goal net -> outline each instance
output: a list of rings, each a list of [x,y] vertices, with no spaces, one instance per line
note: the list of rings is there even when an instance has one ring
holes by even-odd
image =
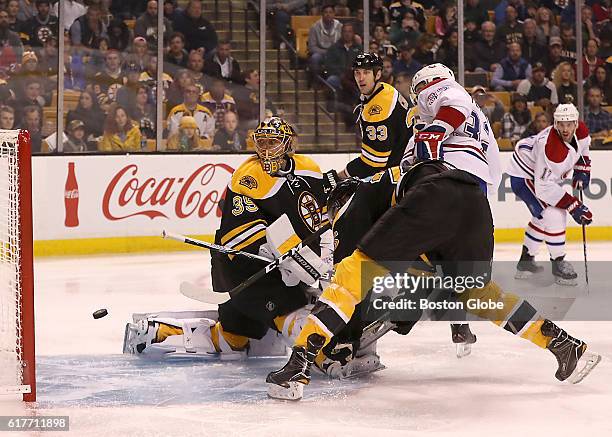
[[[28,131],[10,130],[0,130],[0,370],[0,394],[13,393],[22,393],[25,401],[35,401],[34,325],[33,296],[31,184],[31,148]]]

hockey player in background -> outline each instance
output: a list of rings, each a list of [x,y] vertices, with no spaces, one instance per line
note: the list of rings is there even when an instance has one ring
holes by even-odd
[[[542,242],[546,242],[550,256],[553,274],[557,283],[564,285],[577,285],[577,274],[570,263],[564,260],[565,254],[565,237],[567,212],[579,224],[589,225],[592,221],[592,213],[579,199],[565,191],[561,186],[566,178],[572,177],[572,188],[583,190],[589,186],[591,164],[589,153],[591,138],[587,127],[579,118],[579,112],[573,104],[560,104],[554,112],[554,125],[543,130],[537,135],[523,139],[517,143],[507,172],[511,177],[511,186],[513,191],[526,205],[532,216],[526,229],[522,253],[517,266],[516,279],[525,279],[544,268],[535,263],[534,258]]]
[[[377,277],[384,277],[398,261],[410,262],[423,255],[433,263],[442,265],[446,276],[452,277],[456,274],[490,278],[493,249],[493,221],[488,201],[482,194],[480,184],[471,174],[453,167],[439,160],[427,160],[411,167],[402,177],[393,192],[389,193],[388,184],[371,184],[362,190],[358,188],[350,201],[339,209],[330,207],[333,221],[350,211],[350,204],[369,191],[374,190],[373,199],[390,198],[391,208],[386,208],[386,201],[366,201],[357,212],[359,217],[367,214],[377,223],[363,236],[353,253],[337,265],[332,282],[323,292],[297,338],[289,361],[282,369],[270,373],[266,379],[269,396],[285,399],[301,399],[304,385],[310,382],[310,368],[315,357],[333,335],[341,331]],[[601,356],[586,351],[587,345],[582,341],[570,336],[553,322],[544,318],[526,301],[511,293],[504,292],[490,279],[481,287],[468,289],[459,295],[462,302],[474,299],[499,303],[502,307],[497,306],[467,310],[493,322],[508,331],[552,352],[558,363],[556,379],[578,383],[600,362]]]
[[[384,169],[399,165],[405,148],[412,133],[408,115],[409,105],[405,98],[392,86],[382,81],[382,75],[383,61],[377,53],[365,53],[357,56],[352,67],[354,78],[360,92],[359,116],[358,121],[362,139],[361,152],[359,156],[348,163],[345,169],[336,174],[335,169],[325,174],[326,182],[332,189],[338,181],[351,177],[367,178]]]
[[[295,130],[281,118],[274,117],[258,125],[253,135],[257,153],[246,160],[233,174],[226,193],[220,227],[215,234],[215,243],[234,249],[262,255],[270,259],[275,258],[327,224],[321,171],[316,163],[307,156],[294,153]],[[306,286],[295,264],[288,260],[278,269],[274,270],[218,307],[218,321],[210,319],[187,320],[150,317],[129,341],[137,352],[146,352],[158,349],[162,352],[175,350],[176,343],[190,352],[206,354],[220,354],[221,358],[238,358],[246,355],[250,339],[262,339],[271,328],[290,338],[295,336],[309,311],[303,307],[317,299],[310,294],[314,289]],[[228,292],[262,268],[262,264],[252,260],[211,251],[213,291]],[[323,270],[320,242],[316,240],[299,251]],[[280,223],[281,239],[280,244],[271,244],[269,230]],[[330,241],[328,257],[334,248]],[[194,332],[184,333],[187,327]],[[283,215],[289,220],[283,222]]]

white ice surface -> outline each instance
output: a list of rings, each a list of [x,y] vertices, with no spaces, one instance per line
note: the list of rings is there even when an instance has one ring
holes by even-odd
[[[603,361],[585,381],[575,386],[559,383],[554,377],[556,365],[553,355],[511,335],[486,321],[471,324],[479,339],[470,357],[456,360],[447,323],[420,322],[406,338],[392,332],[379,342],[379,352],[388,369],[361,381],[330,382],[317,377],[306,389],[304,401],[293,403],[266,399],[264,379],[267,372],[283,364],[282,360],[261,360],[248,363],[213,363],[153,364],[120,354],[124,325],[133,312],[208,308],[177,293],[179,283],[184,280],[209,284],[209,254],[191,253],[136,256],[90,257],[78,259],[43,259],[36,262],[36,326],[38,405],[26,406],[14,400],[0,400],[0,414],[70,415],[70,435],[141,436],[205,436],[256,435],[282,437],[291,435],[336,436],[434,435],[439,436],[574,436],[587,433],[594,436],[611,436],[612,428],[612,322],[563,322],[572,335],[585,339],[591,349],[603,355]],[[612,247],[607,244],[590,244],[589,259],[611,260]],[[515,260],[520,251],[519,245],[497,245],[495,260]],[[571,245],[568,257],[579,267],[583,246]],[[90,314],[101,307],[109,310],[107,317],[95,321]]]

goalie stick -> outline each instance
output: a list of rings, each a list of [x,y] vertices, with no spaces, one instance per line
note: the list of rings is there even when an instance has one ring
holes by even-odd
[[[186,297],[200,302],[214,305],[218,305],[227,301],[230,297],[227,292],[215,292],[209,289],[201,287],[189,282],[185,281],[180,283],[180,293]]]

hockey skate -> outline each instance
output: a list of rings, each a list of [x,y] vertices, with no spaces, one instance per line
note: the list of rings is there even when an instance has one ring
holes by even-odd
[[[515,275],[515,279],[527,279],[543,270],[543,267],[535,263],[534,259],[535,257],[529,254],[527,247],[523,245],[521,256],[519,261],[517,264],[517,270]]]
[[[317,334],[311,334],[307,340],[307,348],[296,346],[294,347],[290,358],[283,368],[269,373],[266,379],[268,386],[268,396],[275,399],[292,400],[299,400],[302,398],[304,385],[309,384],[311,378],[310,373],[311,367],[318,353],[325,343],[325,338]]]
[[[560,328],[554,323],[549,320],[545,320],[541,328],[542,334],[552,339],[547,347],[556,357],[558,364],[558,369],[554,376],[561,381],[567,381],[573,384],[578,383],[584,379],[601,360],[601,356],[587,351],[587,345],[582,341],[568,335],[566,331]]]
[[[564,256],[561,256],[555,259],[551,259],[552,267],[552,273],[555,279],[555,282],[560,285],[571,286],[577,286],[577,276],[578,276],[573,267],[572,264],[564,260]]]
[[[452,340],[456,345],[456,354],[457,358],[461,358],[466,356],[471,353],[471,345],[477,341],[477,337],[472,333],[470,329],[469,324],[465,323],[466,324],[451,324]]]
[[[331,379],[346,379],[357,378],[375,372],[386,369],[386,367],[380,362],[380,358],[376,351],[376,341],[354,351],[353,344],[339,344],[329,353],[325,353],[322,362],[315,361],[316,368],[326,375]]]

